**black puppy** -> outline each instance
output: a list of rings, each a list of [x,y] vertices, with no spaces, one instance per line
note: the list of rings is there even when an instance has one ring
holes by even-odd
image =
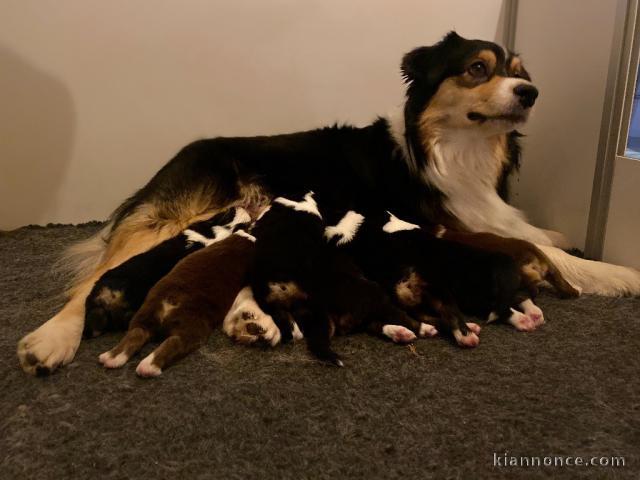
[[[528,304],[529,297],[526,286],[522,284],[519,268],[512,258],[506,255],[479,249],[438,238],[419,226],[401,220],[387,212],[383,214],[369,214],[366,219],[355,212],[348,212],[337,225],[327,228],[327,236],[346,252],[353,257],[369,278],[380,283],[405,310],[417,320],[424,321],[435,314],[440,328],[454,336],[459,345],[473,347],[479,343],[479,326],[465,321],[467,315],[490,320],[500,320],[515,324],[525,315],[512,307]],[[361,217],[357,223],[352,220],[355,216]]]
[[[246,228],[251,219],[248,213],[242,208],[237,207],[224,210],[210,219],[192,224],[180,234],[159,244],[148,251],[133,257],[117,267],[106,272],[96,283],[86,300],[85,307],[86,315],[83,335],[90,338],[110,330],[123,330],[127,328],[130,320],[143,303],[148,291],[184,257],[202,248],[225,238],[239,228]]]
[[[321,359],[342,367],[342,362],[336,353],[331,350],[330,339],[334,333],[345,333],[360,329],[379,335],[385,335],[397,342],[408,342],[416,338],[414,331],[424,336],[435,334],[435,329],[429,325],[422,325],[393,304],[378,284],[367,279],[349,256],[329,245],[325,239],[325,226],[312,192],[308,192],[300,201],[278,197],[257,221],[252,233],[256,238],[256,260],[250,279],[255,299],[261,308],[274,319],[285,341],[291,338],[292,327],[295,321],[300,327],[312,354]]]

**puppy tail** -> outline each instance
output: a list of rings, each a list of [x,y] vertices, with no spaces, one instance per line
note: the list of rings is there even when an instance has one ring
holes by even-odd
[[[573,256],[558,248],[538,244],[537,246],[550,260],[562,276],[574,287],[580,292],[613,297],[629,295],[634,296],[640,295],[640,272],[636,269],[596,261],[588,260]]]

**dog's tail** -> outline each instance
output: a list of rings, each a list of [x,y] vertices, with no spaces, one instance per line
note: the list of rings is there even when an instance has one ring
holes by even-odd
[[[537,245],[557,268],[565,279],[575,287],[585,293],[608,296],[640,295],[640,272],[636,269],[596,261],[588,260],[573,256],[556,247]]]

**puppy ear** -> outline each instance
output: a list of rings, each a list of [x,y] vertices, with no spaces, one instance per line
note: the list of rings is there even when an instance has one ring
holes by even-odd
[[[454,31],[450,31],[440,42],[428,47],[420,47],[413,50],[406,54],[403,58],[401,66],[401,70],[403,77],[407,83],[416,82],[432,84],[438,83],[445,73],[445,69],[449,63],[446,54],[451,52],[463,39]]]

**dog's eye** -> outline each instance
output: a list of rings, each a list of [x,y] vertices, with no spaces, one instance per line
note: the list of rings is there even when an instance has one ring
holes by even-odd
[[[487,68],[485,64],[481,61],[477,61],[470,65],[467,70],[470,75],[475,78],[481,78],[487,76]]]

